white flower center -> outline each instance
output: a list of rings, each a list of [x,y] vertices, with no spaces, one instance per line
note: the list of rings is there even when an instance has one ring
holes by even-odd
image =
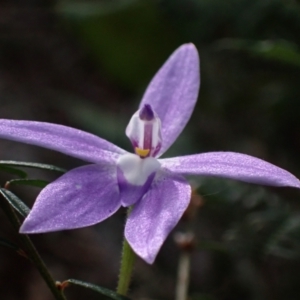
[[[134,185],[141,186],[145,184],[150,175],[157,171],[160,167],[160,164],[156,158],[150,157],[142,158],[135,154],[128,153],[119,157],[118,162],[117,160],[117,165],[121,170],[127,182]]]

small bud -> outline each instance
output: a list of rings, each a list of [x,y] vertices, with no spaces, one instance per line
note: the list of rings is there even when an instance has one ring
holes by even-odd
[[[59,282],[61,281],[56,281],[55,284],[58,290],[63,291],[64,291],[65,288],[69,286],[69,282],[67,281]]]
[[[26,252],[22,249],[21,248],[17,250],[17,253],[21,256],[28,259],[28,257],[26,253]]]
[[[174,234],[174,240],[177,245],[182,251],[186,251],[188,252],[192,251],[195,247],[195,237],[193,233],[189,232],[186,233],[178,232]]]

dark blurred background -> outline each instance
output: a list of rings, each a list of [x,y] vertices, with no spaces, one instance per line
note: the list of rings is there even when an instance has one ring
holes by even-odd
[[[92,132],[129,150],[131,146],[124,133],[128,120],[135,111],[148,82],[169,55],[182,43],[193,42],[199,50],[201,61],[201,89],[197,106],[187,128],[166,156],[222,150],[241,152],[259,157],[287,169],[300,178],[300,2],[295,0],[116,0],[0,0],[0,90],[1,118],[36,120],[63,124]],[[191,300],[259,300],[300,299],[300,192],[287,188],[267,188],[223,179],[193,178],[192,184],[196,191],[197,205],[191,208],[194,213],[180,222],[174,232],[194,232],[197,246],[191,253],[191,276],[189,294]],[[114,289],[117,281],[125,211],[121,210],[107,221],[90,228],[32,236],[32,238],[54,277],[58,280],[76,278]],[[174,298],[179,250],[171,234],[152,267],[137,259],[130,295],[133,299],[154,300]],[[0,247],[0,300],[52,300],[52,296],[37,272],[30,262],[7,248]],[[70,169],[85,163],[55,152],[11,142],[0,141],[0,159],[30,161],[47,163]],[[107,299],[86,289],[71,287],[66,290],[67,299]],[[0,211],[0,236],[19,244],[17,236],[4,214]],[[31,206],[40,189],[30,187],[12,187],[12,191]],[[54,180],[58,174],[31,170],[30,177]],[[1,186],[13,176],[1,171]]]

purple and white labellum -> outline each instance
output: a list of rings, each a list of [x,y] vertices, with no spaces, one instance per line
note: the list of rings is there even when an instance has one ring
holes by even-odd
[[[160,163],[156,158],[150,157],[142,158],[135,154],[127,153],[128,154],[121,155],[118,160],[117,163],[118,168],[121,170],[127,182],[134,185],[141,186],[146,182],[149,176],[157,171],[160,167]]]
[[[126,134],[130,139],[134,148],[135,154],[128,153],[120,156],[117,162],[117,175],[120,194],[121,198],[121,202],[123,206],[128,206],[132,205],[142,198],[144,194],[148,191],[157,172],[160,168],[160,163],[154,156],[158,153],[161,147],[161,124],[160,120],[149,104],[145,104],[141,109],[134,114],[129,123],[126,130]]]
[[[118,183],[120,194],[121,204],[125,207],[132,205],[141,199],[150,187],[155,176],[161,165],[157,159],[152,157],[141,158],[141,157],[135,154],[128,153],[119,157],[117,164],[117,175]]]
[[[142,158],[151,157],[155,157],[161,148],[162,143],[161,132],[161,122],[159,118],[152,108],[149,104],[145,104],[144,106],[133,115],[126,129],[126,134],[131,141],[134,148],[134,152]]]

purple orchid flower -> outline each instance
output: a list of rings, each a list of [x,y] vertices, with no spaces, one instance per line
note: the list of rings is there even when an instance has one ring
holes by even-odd
[[[147,262],[152,263],[167,236],[178,222],[190,202],[191,188],[183,175],[218,176],[252,183],[275,186],[288,186],[300,188],[300,181],[290,173],[263,160],[243,154],[230,152],[213,152],[163,159],[158,159],[173,143],[186,125],[193,111],[199,91],[199,57],[194,44],[185,44],[176,50],[157,73],[146,90],[138,111],[132,117],[126,130],[126,134],[130,139],[134,149],[134,154],[125,151],[105,140],[80,130],[60,125],[32,121],[0,120],[0,137],[52,149],[83,160],[94,163],[71,170],[44,188],[39,195],[31,211],[20,229],[21,233],[38,233],[84,227],[100,222],[113,214],[122,206],[126,207],[134,206],[127,220],[125,228],[125,236],[135,253]]]

